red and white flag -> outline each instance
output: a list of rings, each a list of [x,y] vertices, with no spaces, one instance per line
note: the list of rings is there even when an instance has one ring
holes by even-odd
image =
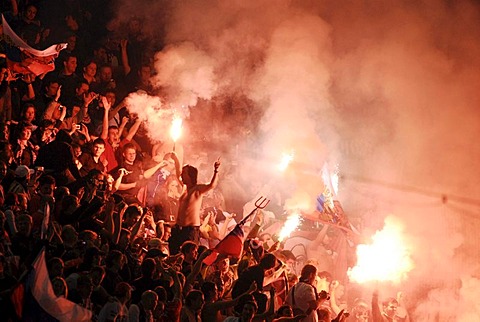
[[[68,45],[65,43],[55,44],[44,50],[38,50],[31,47],[14,32],[2,14],[3,35],[6,45],[7,66],[15,74],[28,74],[32,73],[36,76],[52,71],[55,69],[54,61],[58,56],[61,50],[65,49]]]

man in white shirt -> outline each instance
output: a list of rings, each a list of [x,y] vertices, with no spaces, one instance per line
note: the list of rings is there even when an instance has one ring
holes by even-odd
[[[292,288],[287,296],[287,303],[291,305],[294,310],[295,315],[302,313],[308,315],[301,322],[318,322],[317,310],[324,301],[328,299],[328,292],[322,291],[318,295],[316,289],[312,284],[316,280],[317,270],[315,266],[308,264],[303,267],[301,272],[300,281]]]

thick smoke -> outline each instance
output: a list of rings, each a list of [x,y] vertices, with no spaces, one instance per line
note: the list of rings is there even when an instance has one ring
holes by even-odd
[[[474,1],[311,1],[178,1],[156,7],[150,1],[143,15],[158,18],[151,26],[146,18],[146,30],[164,29],[166,47],[156,55],[157,85],[164,87],[173,104],[191,106],[191,114],[200,113],[203,118],[192,119],[190,126],[200,128],[205,137],[226,137],[234,143],[222,149],[236,157],[237,164],[250,166],[240,170],[245,181],[258,181],[259,173],[265,173],[279,162],[283,152],[295,151],[295,159],[284,179],[288,182],[291,200],[298,196],[311,196],[321,189],[319,173],[324,161],[339,163],[342,177],[339,196],[347,213],[364,223],[366,236],[382,228],[385,215],[391,212],[402,221],[409,240],[415,245],[412,256],[415,266],[406,282],[397,288],[403,290],[414,321],[472,321],[478,319],[479,275],[479,257],[478,244],[480,196],[480,146],[475,141],[479,137],[480,69],[480,5]],[[390,288],[380,286],[381,297],[392,296]],[[237,129],[240,115],[248,128]],[[142,15],[142,8],[135,2],[137,15]],[[235,134],[248,133],[239,139]]]

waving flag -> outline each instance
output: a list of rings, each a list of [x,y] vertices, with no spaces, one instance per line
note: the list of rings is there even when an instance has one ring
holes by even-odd
[[[63,297],[57,297],[54,293],[47,269],[45,257],[45,248],[42,249],[33,264],[33,268],[27,281],[27,286],[25,289],[25,297],[26,301],[23,305],[23,310],[22,321],[34,321],[41,317],[46,317],[53,318],[62,322],[69,322],[76,321],[80,322],[87,321],[91,321],[92,316],[92,312],[70,301]]]
[[[27,74],[32,73],[36,76],[55,70],[54,60],[58,57],[60,51],[67,47],[66,43],[55,44],[42,51],[32,48],[13,31],[6,21],[2,14],[3,35],[6,46],[6,52],[8,68],[14,73],[19,74]]]
[[[212,265],[216,260],[219,254],[230,256],[236,258],[240,258],[243,252],[243,246],[245,238],[243,227],[247,221],[255,212],[258,208],[258,205],[255,209],[236,225],[234,229],[223,238],[213,249],[211,254],[205,258],[203,262],[207,265]]]
[[[212,265],[220,254],[233,257],[238,258],[240,257],[243,251],[244,236],[243,225],[237,224],[233,230],[223,239],[217,244],[213,250],[212,254],[206,257],[203,262],[208,265]]]

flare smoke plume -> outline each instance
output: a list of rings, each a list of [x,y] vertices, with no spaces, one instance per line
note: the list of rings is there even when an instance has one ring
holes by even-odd
[[[313,196],[321,190],[319,173],[324,161],[339,163],[344,180],[340,182],[339,196],[348,214],[363,219],[366,233],[381,229],[384,216],[392,212],[404,223],[406,233],[415,245],[412,257],[415,267],[401,288],[405,292],[414,321],[472,321],[478,319],[479,269],[478,233],[480,229],[480,168],[478,164],[480,148],[476,141],[480,134],[479,104],[480,100],[480,4],[472,0],[402,1],[291,1],[209,1],[191,0],[170,2],[148,2],[144,9],[137,1],[120,6],[118,17],[128,17],[124,9],[145,17],[145,31],[162,30],[166,46],[155,56],[158,75],[153,80],[165,90],[171,104],[189,106],[191,114],[199,113],[203,117],[190,119],[190,126],[217,142],[226,136],[231,144],[222,150],[239,164],[251,166],[241,174],[245,179],[254,178],[278,163],[283,152],[295,150],[295,158],[288,181],[291,196]],[[150,135],[155,136],[163,125],[152,117],[159,109],[137,109],[151,125]],[[237,143],[237,133],[249,133]],[[395,295],[379,290],[384,297]]]

